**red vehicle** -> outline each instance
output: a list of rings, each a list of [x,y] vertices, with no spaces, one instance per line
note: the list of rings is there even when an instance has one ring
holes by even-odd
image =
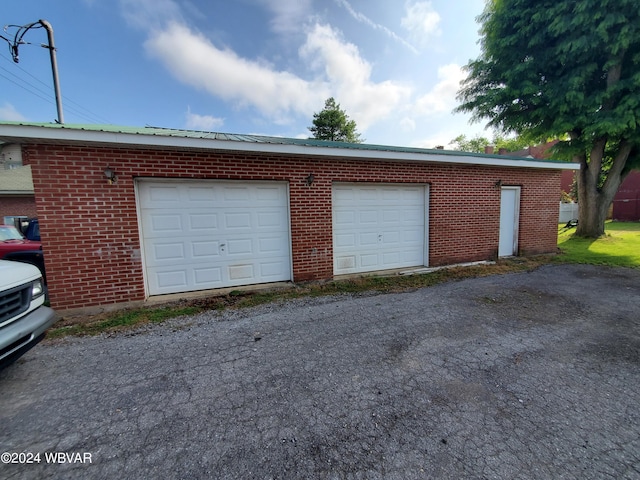
[[[0,259],[13,260],[32,264],[38,267],[44,276],[44,261],[41,242],[26,239],[14,226],[8,225],[0,225]]]

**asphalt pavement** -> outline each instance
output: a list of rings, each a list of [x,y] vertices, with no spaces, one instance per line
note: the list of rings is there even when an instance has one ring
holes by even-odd
[[[212,312],[113,335],[45,341],[0,374],[0,479],[141,479],[315,479],[640,479],[640,269],[558,265],[543,267],[533,272],[464,280],[397,294],[364,294],[302,299],[235,311]]]

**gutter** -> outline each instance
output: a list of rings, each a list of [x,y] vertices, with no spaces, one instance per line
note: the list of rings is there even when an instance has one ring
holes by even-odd
[[[359,159],[363,160],[422,163],[426,162],[486,166],[512,167],[542,169],[579,170],[580,165],[575,163],[524,159],[520,157],[498,157],[486,155],[479,156],[448,151],[441,153],[435,153],[429,150],[394,151],[393,147],[373,146],[366,148],[343,148],[330,145],[326,146],[304,145],[285,143],[228,140],[165,135],[105,131],[63,127],[54,128],[40,126],[13,124],[0,124],[0,141],[15,143],[72,143],[112,145],[122,147],[152,147],[227,151],[289,155]]]

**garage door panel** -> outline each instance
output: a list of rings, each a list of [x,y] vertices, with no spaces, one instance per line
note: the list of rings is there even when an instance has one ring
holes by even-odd
[[[424,224],[424,207],[409,206],[403,207],[399,206],[392,209],[383,209],[381,213],[382,215],[382,221],[393,225],[406,224],[410,225],[413,224]]]
[[[354,247],[356,244],[356,234],[336,234],[334,238],[334,243],[336,247]]]
[[[187,283],[187,274],[186,269],[174,269],[165,271],[161,270],[157,272],[154,278],[158,288],[181,288],[186,287]]]
[[[190,187],[186,189],[186,195],[188,199],[191,204],[195,205],[199,204],[212,205],[215,200],[215,191],[205,186],[200,187]]]
[[[349,188],[344,187],[338,190],[334,189],[333,193],[334,203],[347,204],[353,200],[355,194],[354,190]]]
[[[389,248],[398,247],[401,243],[401,232],[397,231],[387,231],[382,234],[381,241],[383,245],[383,248]]]
[[[192,231],[207,230],[214,230],[218,228],[218,215],[211,213],[196,213],[188,215],[189,222],[188,223],[189,227]]]
[[[382,254],[382,264],[386,266],[393,265],[395,265],[402,262],[403,260],[401,252],[396,251],[394,252],[387,252]]]
[[[395,225],[400,225],[403,221],[404,216],[402,211],[398,209],[385,209],[381,211],[381,217],[380,221],[384,224]]]
[[[356,236],[359,241],[357,241],[356,246],[362,247],[373,246],[377,246],[379,239],[379,235],[377,231],[373,232],[361,232]]]
[[[333,188],[334,274],[344,274],[425,265],[426,225],[426,190],[425,186],[340,184],[335,184]]]
[[[353,269],[355,268],[357,264],[355,255],[346,256],[342,255],[334,256],[335,266],[336,269],[341,271]]]
[[[361,225],[372,224],[377,224],[379,220],[378,221],[379,212],[376,210],[363,210],[359,212],[359,222]]]
[[[287,187],[284,183],[196,181],[161,181],[143,180],[138,183],[138,193],[146,277],[149,294],[153,295],[267,282],[291,280],[291,269]]]
[[[204,268],[195,268],[193,272],[194,274],[194,283],[197,285],[204,285],[217,284],[221,283],[222,279],[222,275],[220,267],[206,267]]]
[[[222,186],[222,196],[225,202],[229,202],[230,204],[237,203],[243,203],[250,199],[249,192],[249,187],[245,186]]]
[[[405,251],[407,250],[401,252],[402,256],[402,261],[403,263],[416,266],[422,264],[419,262],[423,262],[424,256],[413,250]]]
[[[255,189],[255,198],[263,205],[281,205],[283,201],[287,201],[286,200],[281,189],[277,187],[259,187]]]
[[[257,221],[257,227],[265,229],[273,228],[278,229],[282,227],[282,216],[280,212],[274,211],[256,211]]]
[[[182,260],[184,257],[184,245],[181,243],[167,243],[165,244],[158,244],[154,245],[153,253],[154,259],[160,262],[168,260],[173,261],[178,260]]]
[[[270,261],[260,263],[260,275],[263,280],[267,281],[272,278],[279,277],[287,273],[283,271],[283,261]]]
[[[261,255],[272,256],[276,255],[283,256],[287,253],[287,249],[283,245],[283,239],[281,236],[275,237],[268,237],[264,236],[259,239],[258,244],[258,253]]]
[[[413,244],[417,245],[418,244],[422,245],[424,240],[424,230],[420,229],[411,229],[407,228],[401,232],[402,236],[402,244]]]
[[[252,264],[245,264],[243,265],[232,265],[228,266],[229,276],[230,280],[250,280],[254,278],[254,268]]]
[[[369,188],[365,187],[353,187],[356,193],[355,197],[366,204],[368,202],[375,202],[378,198],[379,194],[379,190],[374,187]]]
[[[183,228],[182,218],[180,214],[151,214],[149,219],[150,221],[150,233],[153,234],[157,233],[165,235],[168,232],[180,232]]]
[[[191,246],[192,258],[198,258],[203,260],[207,257],[219,257],[220,253],[220,249],[219,242],[215,241],[192,241]]]
[[[227,248],[229,256],[238,255],[253,255],[254,251],[252,239],[248,238],[242,239],[232,239],[228,240]]]
[[[402,189],[388,188],[383,188],[380,192],[379,199],[386,205],[390,205],[407,204],[406,199],[407,195],[405,193]]]
[[[355,212],[351,211],[336,211],[334,215],[334,220],[337,225],[343,224],[352,224],[356,222]]]
[[[164,185],[160,186],[151,186],[146,192],[145,196],[157,206],[169,206],[175,205],[175,203],[179,201],[180,195],[179,189],[175,186]]]
[[[248,212],[244,212],[242,213],[226,213],[224,216],[224,224],[225,228],[230,230],[239,229],[247,229],[251,228],[251,214]]]
[[[379,263],[379,257],[378,253],[364,253],[359,256],[360,264],[364,267],[368,267],[377,266]]]

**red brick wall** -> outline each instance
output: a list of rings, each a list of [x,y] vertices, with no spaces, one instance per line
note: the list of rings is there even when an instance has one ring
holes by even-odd
[[[5,216],[14,216],[23,215],[32,218],[37,216],[35,199],[34,196],[22,196],[6,197],[0,196],[0,222],[1,224]]]
[[[32,166],[52,307],[63,309],[145,299],[134,186],[135,177],[258,180],[289,181],[292,253],[294,281],[332,278],[333,271],[332,248],[331,190],[332,182],[381,182],[426,183],[430,185],[429,233],[429,262],[431,266],[496,258],[499,230],[500,189],[495,183],[521,186],[521,217],[519,242],[521,255],[555,251],[557,230],[559,170],[542,170],[437,164],[406,163],[277,156],[245,153],[216,153],[51,145],[28,145],[23,152],[24,161]],[[109,165],[119,176],[116,184],[108,185],[102,172]],[[315,177],[313,185],[307,186],[304,179],[312,171]]]

